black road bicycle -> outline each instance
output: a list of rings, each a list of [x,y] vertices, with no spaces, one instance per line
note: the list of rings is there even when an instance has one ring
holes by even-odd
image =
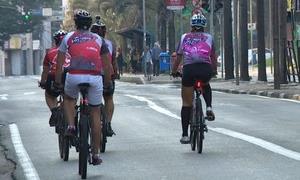
[[[204,132],[208,132],[208,130],[207,126],[205,122],[206,121],[206,117],[204,117],[204,115],[202,107],[201,99],[200,97],[202,93],[203,82],[200,80],[196,80],[195,84],[194,85],[194,92],[193,107],[193,111],[192,116],[190,119],[190,142],[192,151],[195,151],[196,146],[197,148],[197,152],[202,154],[204,136]]]
[[[101,135],[100,140],[101,138],[100,147],[100,152],[103,153],[105,152],[107,140],[107,128],[108,124],[106,116],[105,107],[102,103],[100,107],[101,113],[101,129],[102,127]]]
[[[64,160],[64,161],[68,161],[69,155],[69,150],[71,146],[70,140],[69,137],[65,136],[65,132],[67,128],[68,124],[66,120],[64,115],[63,102],[63,95],[60,95],[59,98],[58,105],[58,109],[57,114],[58,114],[57,118],[57,122],[55,128],[56,133],[58,134],[58,138],[59,150],[60,158]]]

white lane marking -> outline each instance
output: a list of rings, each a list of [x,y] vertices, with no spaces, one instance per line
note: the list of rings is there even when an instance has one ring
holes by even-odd
[[[7,100],[8,98],[7,99],[8,94],[0,94],[0,100]]]
[[[136,99],[143,102],[147,102],[148,106],[153,109],[163,114],[167,115],[176,119],[181,119],[181,118],[166,109],[163,108],[157,105],[152,101],[149,100],[144,97],[137,96],[131,95],[124,95],[135,99]]]
[[[12,124],[8,126],[10,129],[12,142],[14,146],[16,153],[16,154],[23,169],[25,176],[27,180],[40,180],[39,176],[29,157],[29,156],[24,147],[22,142],[18,128],[16,124]]]
[[[25,92],[24,95],[31,95],[36,94],[36,92]]]
[[[243,140],[250,143],[261,147],[265,149],[284,156],[295,160],[300,161],[300,153],[295,151],[290,150],[283,147],[264,140],[262,139],[251,136],[223,128],[214,128],[208,127],[210,131],[211,130],[215,132],[233,137],[239,139]],[[148,106],[154,110],[166,115],[167,115],[176,119],[181,119],[180,117],[164,108],[158,106],[153,102],[144,97],[131,95],[127,95],[125,96],[129,97],[139,100],[137,101],[147,102]]]
[[[214,93],[221,94],[229,94],[224,92],[219,91],[213,91]]]
[[[271,99],[275,100],[278,99],[282,101],[284,101],[298,103],[300,104],[300,101],[298,100],[289,99],[281,98],[275,98],[266,96],[252,95],[251,96],[267,99]]]
[[[230,136],[235,138],[243,140],[248,142],[259,146],[263,148],[278,154],[280,154],[289,158],[300,161],[300,153],[295,151],[290,150],[283,147],[270,142],[266,141],[262,139],[247,135],[237,132],[222,128],[210,128],[210,130]]]

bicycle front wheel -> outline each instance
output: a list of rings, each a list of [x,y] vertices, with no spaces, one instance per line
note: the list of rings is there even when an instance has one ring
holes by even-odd
[[[101,136],[100,140],[101,138],[100,147],[100,152],[103,153],[105,152],[107,139],[107,128],[106,115],[104,106],[102,106],[101,109],[101,129],[102,127],[101,132]]]
[[[81,115],[80,117],[79,124],[80,128],[79,137],[80,141],[79,158],[79,174],[80,174],[82,179],[86,179],[87,173],[87,166],[89,151],[88,137],[89,131],[89,127],[88,123],[89,119],[88,116],[84,115]]]
[[[195,151],[196,145],[196,139],[197,131],[194,127],[190,127],[190,138],[191,150],[194,151]]]

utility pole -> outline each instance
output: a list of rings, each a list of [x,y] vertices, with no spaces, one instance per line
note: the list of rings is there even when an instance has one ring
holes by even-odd
[[[239,14],[238,7],[238,0],[233,0],[233,13],[234,19],[233,28],[234,34],[233,32],[234,52],[235,69],[236,81],[236,85],[239,85],[239,55],[239,51],[240,49],[238,47],[239,42],[238,41],[238,30],[237,32],[238,24],[238,18]]]
[[[279,63],[279,25],[279,1],[282,1],[280,0],[273,0],[272,7],[272,19],[273,29],[273,41],[274,59],[274,89],[280,89],[280,80]]]

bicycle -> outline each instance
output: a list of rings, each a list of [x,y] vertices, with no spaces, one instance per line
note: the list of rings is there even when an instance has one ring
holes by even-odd
[[[190,142],[192,151],[196,151],[195,150],[197,144],[197,151],[198,153],[202,153],[203,148],[204,132],[208,132],[208,130],[207,126],[205,122],[207,118],[208,117],[204,117],[201,100],[200,95],[201,97],[202,92],[203,82],[200,80],[196,80],[195,84],[194,85],[194,92],[193,107],[193,111],[192,116],[190,119]]]
[[[100,152],[103,153],[104,153],[106,149],[107,137],[107,125],[108,127],[107,122],[108,124],[106,116],[105,107],[102,103],[100,107],[101,115],[101,128],[102,128],[100,140],[101,140],[100,145]]]
[[[207,118],[208,117],[204,117],[203,109],[202,108],[202,104],[200,96],[202,95],[202,88],[204,84],[201,80],[196,79],[196,80],[193,87],[194,87],[193,109],[189,124],[190,124],[190,142],[192,151],[196,151],[195,150],[197,146],[197,151],[198,153],[202,153],[203,148],[204,132],[208,132],[208,130],[207,126],[205,122]],[[182,79],[182,74],[179,72],[175,73],[177,74],[170,74],[174,77],[181,77]]]
[[[69,155],[69,150],[71,147],[71,145],[69,137],[65,136],[65,132],[67,128],[68,124],[64,117],[63,103],[63,99],[62,95],[59,96],[58,107],[58,111],[57,109],[58,116],[57,123],[55,127],[55,130],[58,135],[58,139],[59,149],[60,158],[64,160],[64,161],[68,161]]]

